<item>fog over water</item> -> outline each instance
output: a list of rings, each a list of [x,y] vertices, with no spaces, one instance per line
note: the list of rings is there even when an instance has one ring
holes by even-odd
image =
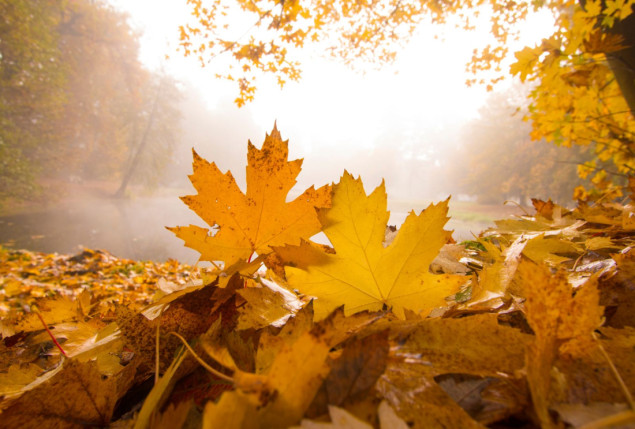
[[[194,86],[184,84],[181,110],[183,114],[181,139],[175,147],[154,194],[139,187],[131,187],[125,199],[112,198],[119,182],[114,181],[96,193],[89,182],[70,183],[65,195],[52,195],[48,204],[11,216],[0,216],[0,242],[10,247],[70,254],[80,252],[82,247],[107,250],[119,257],[162,261],[172,258],[191,265],[198,261],[198,253],[188,248],[165,227],[193,224],[206,227],[203,221],[180,200],[179,196],[195,193],[187,177],[192,171],[192,148],[208,161],[214,161],[223,172],[230,170],[243,191],[245,187],[245,171],[248,139],[259,148],[273,127],[274,119],[266,125],[259,124],[251,106],[239,110],[228,100],[216,107],[210,107]],[[402,130],[380,134],[366,147],[347,145],[340,136],[317,136],[311,140],[312,147],[295,143],[307,138],[295,130],[285,131],[285,120],[276,122],[283,138],[289,140],[289,159],[304,157],[303,168],[299,175],[297,185],[290,191],[289,200],[311,185],[319,186],[339,181],[344,170],[361,177],[368,194],[385,179],[391,213],[390,224],[400,226],[410,210],[420,211],[430,203],[442,201],[452,194],[451,209],[464,198],[456,193],[446,173],[447,158],[456,147],[462,128],[442,128],[428,132],[404,125]],[[454,237],[458,241],[470,238],[492,224],[492,220],[501,216],[490,215],[454,217],[445,228],[455,230]],[[327,242],[322,235],[315,240]],[[432,143],[423,146],[423,140]]]
[[[0,217],[0,242],[8,245],[13,248],[35,250],[49,253],[74,254],[80,252],[82,247],[106,250],[119,257],[134,259],[164,261],[168,259],[176,259],[183,263],[194,264],[198,261],[199,253],[183,246],[183,242],[164,227],[194,224],[201,226],[206,226],[202,220],[185,206],[176,196],[142,197],[128,200],[110,199],[88,199],[59,204],[45,210],[13,216]],[[454,238],[458,240],[468,239],[492,223],[485,221],[467,221],[456,219],[449,222],[446,229],[455,229]],[[401,225],[408,213],[395,211],[391,215],[390,224]],[[323,235],[315,237],[316,242],[329,243]]]
[[[188,248],[164,226],[194,225],[206,226],[203,221],[180,200],[179,196],[195,193],[187,177],[192,171],[192,147],[207,160],[216,162],[222,171],[230,170],[243,191],[245,187],[245,171],[248,139],[259,148],[266,134],[256,122],[250,109],[238,109],[228,102],[225,107],[209,108],[193,87],[184,89],[186,96],[182,103],[182,139],[176,146],[154,194],[139,187],[132,187],[127,198],[113,198],[118,182],[114,181],[103,189],[93,190],[90,182],[69,183],[65,194],[51,195],[47,204],[12,215],[0,217],[0,243],[15,248],[70,254],[80,252],[82,247],[107,250],[117,256],[134,259],[166,260],[172,258],[191,265],[198,261],[198,253]],[[409,210],[421,210],[431,201],[437,202],[448,197],[439,183],[435,183],[435,174],[441,178],[441,168],[422,153],[405,158],[390,136],[382,136],[374,147],[352,150],[335,138],[324,143],[323,151],[316,149],[306,156],[296,185],[288,195],[291,200],[309,186],[337,182],[345,169],[362,177],[368,194],[385,179],[392,213],[390,224],[401,225]],[[466,239],[492,224],[481,219],[466,222],[454,218],[446,228],[455,230],[455,239]],[[289,138],[290,159],[302,156],[298,147],[278,122],[283,138]],[[401,146],[411,150],[415,147],[412,134]],[[435,136],[447,140],[452,133]],[[326,243],[324,235],[315,239]]]
[[[289,159],[304,158],[303,169],[291,196],[296,195],[309,186],[337,182],[345,170],[362,178],[368,194],[385,179],[392,216],[390,224],[400,225],[410,209],[421,210],[429,203],[444,200],[451,194],[451,214],[456,214],[446,229],[455,229],[455,240],[467,239],[490,225],[499,214],[485,213],[465,214],[459,204],[475,195],[464,195],[458,182],[469,173],[468,168],[456,173],[457,160],[475,155],[465,151],[465,125],[479,117],[479,110],[486,103],[487,91],[482,87],[466,88],[465,65],[475,48],[487,42],[488,34],[457,31],[453,26],[442,29],[425,25],[394,63],[381,70],[365,70],[365,74],[353,71],[334,61],[320,58],[313,52],[301,52],[305,67],[301,81],[290,83],[282,90],[268,77],[259,81],[255,101],[240,109],[232,102],[238,92],[235,83],[214,79],[218,64],[212,63],[204,69],[175,51],[178,29],[187,15],[182,3],[169,0],[139,0],[135,2],[112,0],[114,6],[130,13],[130,22],[141,34],[140,49],[141,60],[150,68],[163,70],[175,78],[184,97],[178,104],[182,117],[180,134],[167,165],[162,168],[155,195],[131,186],[126,199],[115,199],[110,196],[117,188],[119,179],[113,179],[106,192],[90,192],[91,183],[75,178],[69,196],[56,195],[46,204],[28,209],[13,216],[0,216],[0,243],[14,247],[48,252],[75,253],[81,246],[108,250],[120,257],[163,260],[171,257],[193,264],[199,257],[164,227],[191,224],[206,225],[177,198],[194,192],[186,176],[191,173],[192,147],[207,160],[215,162],[222,171],[230,170],[241,188],[245,189],[245,170],[248,139],[258,148],[276,123],[284,139],[289,139]],[[507,197],[501,194],[492,200],[500,208]],[[539,40],[540,25],[534,23],[531,32]],[[74,195],[75,190],[85,185],[88,190]],[[511,212],[504,207],[500,214]]]

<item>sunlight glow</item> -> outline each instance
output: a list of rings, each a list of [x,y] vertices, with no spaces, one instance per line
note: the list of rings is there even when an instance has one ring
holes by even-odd
[[[472,23],[485,31],[466,31],[457,29],[452,21],[443,26],[425,24],[398,56],[396,62],[379,70],[354,71],[333,59],[321,57],[310,51],[298,52],[304,68],[300,82],[290,82],[281,90],[272,77],[265,76],[259,80],[255,101],[245,107],[262,131],[260,135],[242,136],[258,142],[276,121],[284,137],[292,140],[291,157],[306,157],[304,168],[312,181],[311,172],[324,169],[327,162],[334,171],[342,171],[352,159],[382,148],[391,135],[409,136],[407,141],[390,142],[390,150],[401,151],[403,159],[414,158],[439,165],[443,163],[433,155],[455,137],[458,129],[467,121],[475,117],[487,94],[485,87],[477,85],[469,88],[464,83],[473,76],[465,71],[465,64],[470,60],[473,50],[491,43],[486,12]],[[222,59],[212,61],[207,68],[201,68],[194,58],[185,58],[175,50],[178,43],[178,26],[189,19],[184,1],[156,0],[142,0],[131,2],[111,0],[112,5],[130,13],[131,23],[143,32],[141,39],[141,60],[152,69],[161,67],[181,80],[192,82],[204,97],[211,108],[236,109],[231,103],[238,93],[234,83],[214,79],[214,73],[222,71]],[[528,44],[534,44],[553,30],[553,20],[545,15],[534,15],[520,27],[521,40],[510,44],[510,51]]]

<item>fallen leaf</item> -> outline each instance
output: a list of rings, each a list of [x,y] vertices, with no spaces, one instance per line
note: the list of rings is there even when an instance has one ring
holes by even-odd
[[[331,365],[331,370],[325,381],[328,403],[332,405],[342,405],[346,399],[352,399],[360,395],[368,395],[368,391],[372,388],[385,369],[389,350],[388,329],[378,333],[369,335],[361,339],[354,338],[352,342],[346,344],[342,353]]]
[[[277,355],[270,368],[267,375],[270,385],[277,393],[272,402],[259,411],[259,420],[262,427],[285,427],[299,422],[312,401],[329,369],[326,359],[330,348],[320,337],[311,331],[302,334],[291,346],[286,347]],[[293,369],[293,376],[289,376],[289,369]]]
[[[577,428],[591,424],[602,419],[620,414],[628,410],[628,406],[624,404],[598,403],[582,404],[568,404],[558,404],[553,407],[558,413],[562,420]],[[630,421],[631,425],[621,426],[618,427],[627,428],[632,427],[635,420],[635,413],[630,410]],[[627,423],[628,421],[619,422],[615,420],[614,424]],[[612,425],[608,427],[616,427]]]
[[[14,394],[19,393],[23,390],[23,388],[32,382],[42,373],[42,369],[38,366],[34,364],[28,364],[24,365],[16,364],[12,364],[6,373],[0,373],[0,396],[10,396]]]
[[[359,419],[344,409],[338,407],[333,405],[328,406],[331,423],[325,423],[315,422],[305,419],[303,419],[300,426],[293,427],[292,429],[368,429],[372,429],[371,425]]]
[[[546,262],[553,265],[557,265],[571,259],[570,257],[561,256],[557,254],[576,253],[578,249],[571,243],[555,237],[545,237],[543,233],[527,241],[522,252],[527,257],[537,263]]]
[[[237,291],[237,294],[241,296],[247,303],[239,309],[238,328],[240,330],[253,328],[260,329],[277,322],[291,315],[291,312],[286,303],[284,296],[280,293],[276,292],[269,288],[258,285],[259,286],[249,287]]]
[[[411,361],[423,363],[433,376],[449,373],[471,374],[483,377],[499,377],[502,373],[512,377],[515,372],[522,369],[524,365],[524,345],[530,341],[530,336],[510,327],[498,324],[496,314],[484,314],[456,319],[427,319],[417,324],[398,338],[399,347],[396,352],[399,355],[408,356]]]
[[[376,388],[381,395],[403,420],[413,427],[418,428],[434,428],[438,427],[457,428],[480,428],[484,427],[475,421],[460,407],[436,384],[431,376],[423,366],[400,362],[390,362],[385,373],[379,378]]]
[[[429,266],[441,248],[451,238],[451,233],[442,229],[447,220],[447,201],[429,207],[418,215],[413,212],[407,217],[396,238],[387,248],[383,247],[384,233],[389,214],[386,210],[387,199],[383,182],[371,195],[366,196],[361,179],[355,179],[346,171],[339,184],[334,186],[332,205],[330,209],[320,210],[319,215],[323,230],[337,251],[335,255],[325,253],[304,242],[301,246],[288,248],[282,252],[288,253],[292,249],[298,255],[289,261],[290,266],[285,269],[289,284],[304,294],[317,297],[315,304],[316,319],[321,319],[338,306],[343,305],[346,315],[366,310],[373,311],[381,310],[384,305],[390,307],[399,317],[404,318],[404,308],[426,315],[435,307],[444,306],[446,297],[456,292],[461,284],[467,281],[466,276],[434,275],[429,272]]]
[[[164,412],[157,414],[151,419],[150,426],[151,429],[162,429],[166,428],[175,429],[181,429],[184,425],[187,419],[191,409],[195,405],[190,401],[184,401],[175,405],[173,404],[168,405]]]
[[[248,396],[239,391],[224,392],[217,403],[211,401],[206,404],[203,415],[202,429],[215,429],[219,428],[230,429],[260,429],[256,408],[256,405],[252,403]]]
[[[183,362],[187,357],[189,353],[186,349],[180,349],[164,373],[157,381],[145,399],[143,405],[135,419],[134,429],[144,429],[148,427],[155,415],[168,397],[176,381],[176,375],[179,368]]]
[[[295,342],[301,335],[310,330],[313,326],[313,304],[309,303],[288,320],[286,324],[275,334],[269,331],[264,331],[260,337],[258,347],[256,359],[256,372],[262,374],[266,374],[275,358],[286,344]]]
[[[78,314],[78,303],[72,300],[64,297],[58,297],[52,299],[42,300],[38,301],[38,308],[44,320],[48,325],[52,325],[66,321],[75,320]],[[24,320],[15,327],[16,331],[31,331],[43,329],[42,323],[37,315],[33,312],[28,314]]]
[[[201,252],[201,261],[223,261],[227,267],[239,260],[249,260],[254,253],[263,255],[271,252],[271,246],[281,246],[287,244],[298,244],[301,238],[308,239],[321,230],[314,207],[328,207],[330,203],[330,186],[324,186],[316,190],[312,186],[290,203],[286,202],[287,194],[294,185],[303,160],[287,161],[288,153],[287,141],[283,141],[275,125],[271,134],[266,136],[262,149],[256,149],[249,141],[248,148],[247,187],[246,195],[242,193],[230,172],[223,175],[214,163],[208,163],[194,152],[193,174],[189,177],[197,191],[197,195],[182,197],[183,201],[209,225],[217,230],[214,235],[209,229],[195,226],[167,228],[185,241],[185,245]]]
[[[14,403],[2,412],[1,427],[9,428],[14,427],[40,429],[45,427],[66,428],[82,428],[87,425],[104,426],[109,423],[117,400],[117,381],[115,377],[102,377],[98,370],[95,362],[82,363],[74,361],[65,361],[63,369],[52,378],[20,396]]]
[[[405,421],[398,416],[393,408],[389,405],[387,401],[382,401],[378,408],[378,415],[381,429],[407,429],[408,427]]]
[[[599,298],[595,278],[589,281],[573,297],[573,289],[567,281],[565,273],[561,270],[552,275],[548,268],[523,260],[518,268],[520,282],[526,298],[525,306],[527,320],[535,334],[535,339],[527,346],[527,377],[535,410],[543,427],[552,427],[554,424],[549,414],[549,407],[552,389],[552,368],[559,353],[568,353],[575,357],[589,354],[595,347],[591,333],[602,324],[603,308],[599,306]]]

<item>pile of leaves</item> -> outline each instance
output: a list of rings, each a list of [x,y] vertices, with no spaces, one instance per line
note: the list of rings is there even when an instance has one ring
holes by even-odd
[[[570,211],[549,201],[534,201],[535,214],[502,221],[473,241],[456,245],[446,230],[448,201],[433,204],[419,214],[412,212],[398,230],[388,226],[387,197],[383,184],[367,196],[361,180],[345,172],[338,184],[308,189],[290,203],[286,198],[301,168],[301,160],[288,162],[288,148],[275,127],[259,150],[249,143],[246,194],[239,189],[232,176],[196,155],[191,180],[198,194],[182,198],[210,227],[191,226],[169,228],[216,268],[200,274],[201,281],[190,281],[191,273],[171,283],[172,293],[145,294],[152,302],[139,309],[140,291],[101,295],[107,288],[99,283],[63,298],[75,304],[65,319],[63,310],[35,297],[32,313],[19,316],[20,308],[3,308],[11,317],[3,320],[3,342],[0,346],[1,427],[79,427],[88,425],[120,427],[353,428],[516,427],[605,427],[635,423],[635,405],[628,387],[635,385],[635,249],[635,207],[616,203],[582,204]],[[74,283],[57,274],[54,288],[73,289]],[[49,274],[34,267],[39,280],[32,279],[31,295]],[[327,235],[332,247],[309,241],[319,231]],[[15,260],[28,253],[9,254]]]

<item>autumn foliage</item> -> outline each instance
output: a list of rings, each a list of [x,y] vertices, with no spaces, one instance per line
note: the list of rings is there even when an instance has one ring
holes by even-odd
[[[456,244],[445,227],[448,201],[433,204],[420,213],[411,213],[395,235],[389,227],[384,183],[368,195],[361,180],[346,173],[332,187],[310,188],[288,203],[288,195],[300,171],[301,161],[287,161],[287,145],[275,127],[260,150],[249,145],[246,193],[241,192],[231,176],[195,154],[192,181],[198,194],[182,198],[208,225],[169,228],[214,267],[196,270],[176,265],[140,267],[92,250],[71,259],[3,250],[2,315],[0,353],[0,427],[74,427],[111,425],[115,427],[357,428],[514,427],[602,427],[635,422],[635,409],[630,390],[635,383],[635,326],[634,297],[635,255],[632,250],[635,210],[632,205],[582,203],[572,211],[548,201],[534,201],[535,214],[497,222],[497,226],[469,242]],[[310,241],[314,234],[323,231],[333,247]],[[65,269],[84,262],[89,269]]]
[[[514,77],[519,78],[530,91],[526,101],[515,107],[530,107],[525,119],[531,121],[533,139],[549,141],[566,147],[581,146],[586,154],[578,169],[580,177],[591,179],[596,190],[613,198],[623,196],[621,176],[632,175],[635,168],[635,31],[635,3],[631,0],[545,0],[523,1],[491,0],[418,1],[386,0],[361,1],[343,0],[324,1],[318,0],[187,0],[192,19],[180,27],[180,48],[185,56],[193,56],[204,66],[212,63],[217,76],[236,82],[239,94],[235,101],[239,106],[254,99],[257,81],[265,74],[273,75],[280,85],[302,78],[302,50],[318,55],[325,53],[353,67],[380,66],[395,60],[401,49],[420,27],[450,23],[459,28],[489,35],[489,44],[474,47],[473,55],[465,69],[475,75],[466,84],[483,84],[490,90],[500,81]],[[551,30],[543,39],[513,51],[522,29],[520,25],[538,14],[551,17],[554,25],[544,22],[537,25]],[[235,33],[236,22],[244,23],[244,33]],[[433,61],[429,67],[439,67]]]

